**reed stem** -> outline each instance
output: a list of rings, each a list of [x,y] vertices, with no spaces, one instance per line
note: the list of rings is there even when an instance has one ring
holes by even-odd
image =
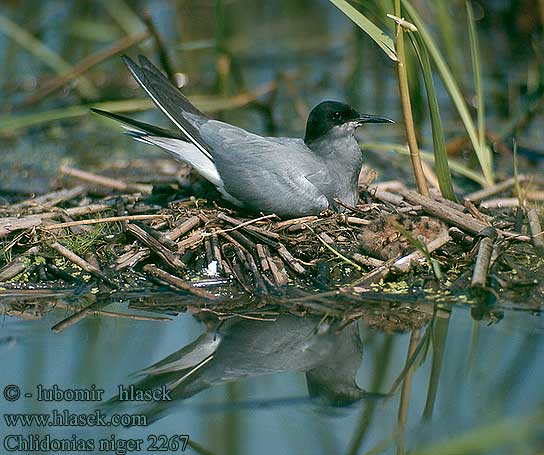
[[[411,105],[406,67],[406,62],[404,44],[404,31],[401,24],[397,21],[396,30],[396,46],[398,62],[397,67],[399,86],[403,115],[411,161],[415,179],[418,190],[422,195],[428,196],[429,192],[422,165],[417,141]],[[395,0],[395,15],[401,18],[400,0]]]

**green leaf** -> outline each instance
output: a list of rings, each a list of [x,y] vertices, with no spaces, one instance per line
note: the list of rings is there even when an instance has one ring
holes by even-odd
[[[421,66],[424,82],[426,89],[430,115],[432,130],[434,159],[436,171],[441,193],[446,198],[455,201],[456,199],[453,188],[452,180],[448,162],[448,157],[444,137],[438,102],[434,85],[431,67],[427,51],[421,39],[420,35],[417,33],[408,33],[409,36]]]
[[[73,67],[48,47],[41,41],[36,38],[26,30],[15,23],[7,17],[0,14],[0,32],[9,37],[20,46],[25,49],[39,59],[58,74],[63,74],[72,71]],[[84,97],[93,98],[97,96],[97,91],[88,79],[82,76],[78,78],[79,85],[75,85]]]
[[[494,179],[491,153],[488,147],[481,147],[476,129],[466,103],[457,83],[452,73],[418,13],[408,0],[401,0],[410,21],[415,24],[428,51],[436,66],[444,84],[460,116],[471,143],[476,154],[485,179],[485,184],[489,185],[493,184]]]
[[[391,60],[398,61],[393,40],[387,35],[364,15],[344,0],[330,0],[330,2],[343,12],[343,13],[366,33],[371,38],[377,43]]]
[[[463,164],[449,158],[449,166],[453,172],[468,178],[481,185],[485,185],[485,178],[480,174],[470,169]],[[409,151],[406,145],[391,143],[369,143],[360,144],[361,150],[372,150],[393,151],[405,155],[409,155]],[[428,152],[421,150],[420,152],[423,159],[434,164],[434,157],[433,153]]]
[[[480,65],[480,55],[478,39],[473,11],[470,1],[465,0],[469,29],[469,33],[473,71],[474,75],[474,82],[478,107],[477,108],[478,132],[480,147],[486,147],[485,138],[485,122],[484,99],[482,84]]]

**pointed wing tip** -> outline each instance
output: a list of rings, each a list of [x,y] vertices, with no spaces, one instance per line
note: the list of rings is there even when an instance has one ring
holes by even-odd
[[[92,107],[91,106],[90,111],[92,111],[93,113],[102,114],[108,113],[107,112],[97,108]]]
[[[139,62],[141,66],[147,66],[149,65],[153,67],[153,65],[149,59],[144,55],[143,54],[139,54],[138,57]]]

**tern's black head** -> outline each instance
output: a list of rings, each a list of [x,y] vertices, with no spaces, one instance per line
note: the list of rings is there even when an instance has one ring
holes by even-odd
[[[324,101],[317,105],[311,112],[308,118],[304,142],[308,143],[313,141],[328,133],[334,126],[348,125],[352,124],[353,129],[365,123],[395,123],[387,118],[361,114],[350,106],[340,102],[332,101]]]

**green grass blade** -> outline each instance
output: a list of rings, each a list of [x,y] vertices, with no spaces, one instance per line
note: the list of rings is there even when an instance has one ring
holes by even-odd
[[[21,115],[7,115],[0,117],[0,135],[5,134],[12,134],[15,130],[44,124],[56,121],[65,120],[80,117],[89,114],[91,107],[118,113],[134,111],[141,111],[151,109],[155,106],[151,99],[134,99],[132,100],[123,100],[84,104],[29,114]],[[191,101],[200,109],[206,112],[215,112],[228,110],[238,108],[248,104],[258,96],[268,91],[270,87],[264,87],[253,92],[242,93],[227,98],[214,96],[200,95],[191,96]]]
[[[425,405],[422,418],[425,420],[430,420],[432,416],[437,394],[442,367],[450,319],[437,318],[433,326],[432,341],[432,346],[433,350],[430,375]]]
[[[485,185],[491,185],[494,179],[490,149],[486,148],[481,149],[478,135],[469,111],[459,87],[443,57],[418,13],[408,0],[401,0],[410,21],[415,24],[428,51],[436,66],[446,88],[460,116],[471,143],[478,158],[485,180]]]
[[[58,74],[63,74],[72,71],[73,67],[43,43],[17,24],[5,16],[0,14],[0,33],[4,34],[31,53]],[[79,83],[76,87],[83,96],[90,98],[94,98],[98,96],[98,92],[88,79],[81,77],[78,79]]]
[[[485,122],[484,99],[482,84],[480,65],[480,55],[478,38],[476,29],[476,25],[472,6],[470,0],[465,0],[468,22],[469,33],[474,80],[477,102],[477,114],[478,134],[480,147],[486,147],[485,138]]]
[[[448,159],[439,107],[433,80],[432,70],[426,48],[422,42],[418,32],[408,34],[420,63],[427,95],[432,129],[434,160],[441,193],[446,198],[452,200],[456,200],[453,188],[451,173],[449,168]]]
[[[117,101],[87,104],[55,109],[47,111],[23,115],[9,115],[0,117],[0,134],[9,134],[18,129],[30,127],[57,121],[70,119],[86,115],[90,112],[90,108],[93,107],[109,111],[120,112],[124,112],[151,109],[153,105],[152,101],[147,99],[134,99],[136,100]]]
[[[107,11],[110,16],[128,36],[141,32],[144,27],[144,24],[138,15],[125,0],[101,0],[100,5]]]
[[[486,182],[484,177],[480,174],[468,168],[463,164],[449,158],[449,168],[454,172],[478,183],[483,186]],[[394,151],[403,155],[409,155],[409,151],[406,145],[391,143],[368,143],[360,144],[361,150]],[[428,152],[421,150],[420,152],[423,159],[431,163],[434,163],[434,157],[433,153]]]
[[[451,5],[451,0],[434,0],[428,4],[431,7],[436,19],[436,29],[440,36],[446,58],[449,63],[452,73],[457,81],[462,85],[462,72],[459,66],[460,56],[460,49],[457,43],[459,42],[456,34],[456,26],[455,19],[449,10],[450,5],[455,8],[455,5]]]
[[[339,9],[351,20],[365,32],[371,38],[375,41],[391,60],[398,61],[393,40],[387,35],[364,15],[344,0],[328,0]]]
[[[481,425],[472,427],[463,433],[458,433],[442,441],[431,442],[423,447],[417,447],[409,453],[412,455],[447,455],[456,454],[463,455],[489,453],[495,449],[500,449],[504,453],[521,453],[514,449],[525,442],[542,434],[542,421],[544,417],[544,412],[540,407],[534,414],[520,415],[513,417],[504,417],[492,423],[485,423]]]

